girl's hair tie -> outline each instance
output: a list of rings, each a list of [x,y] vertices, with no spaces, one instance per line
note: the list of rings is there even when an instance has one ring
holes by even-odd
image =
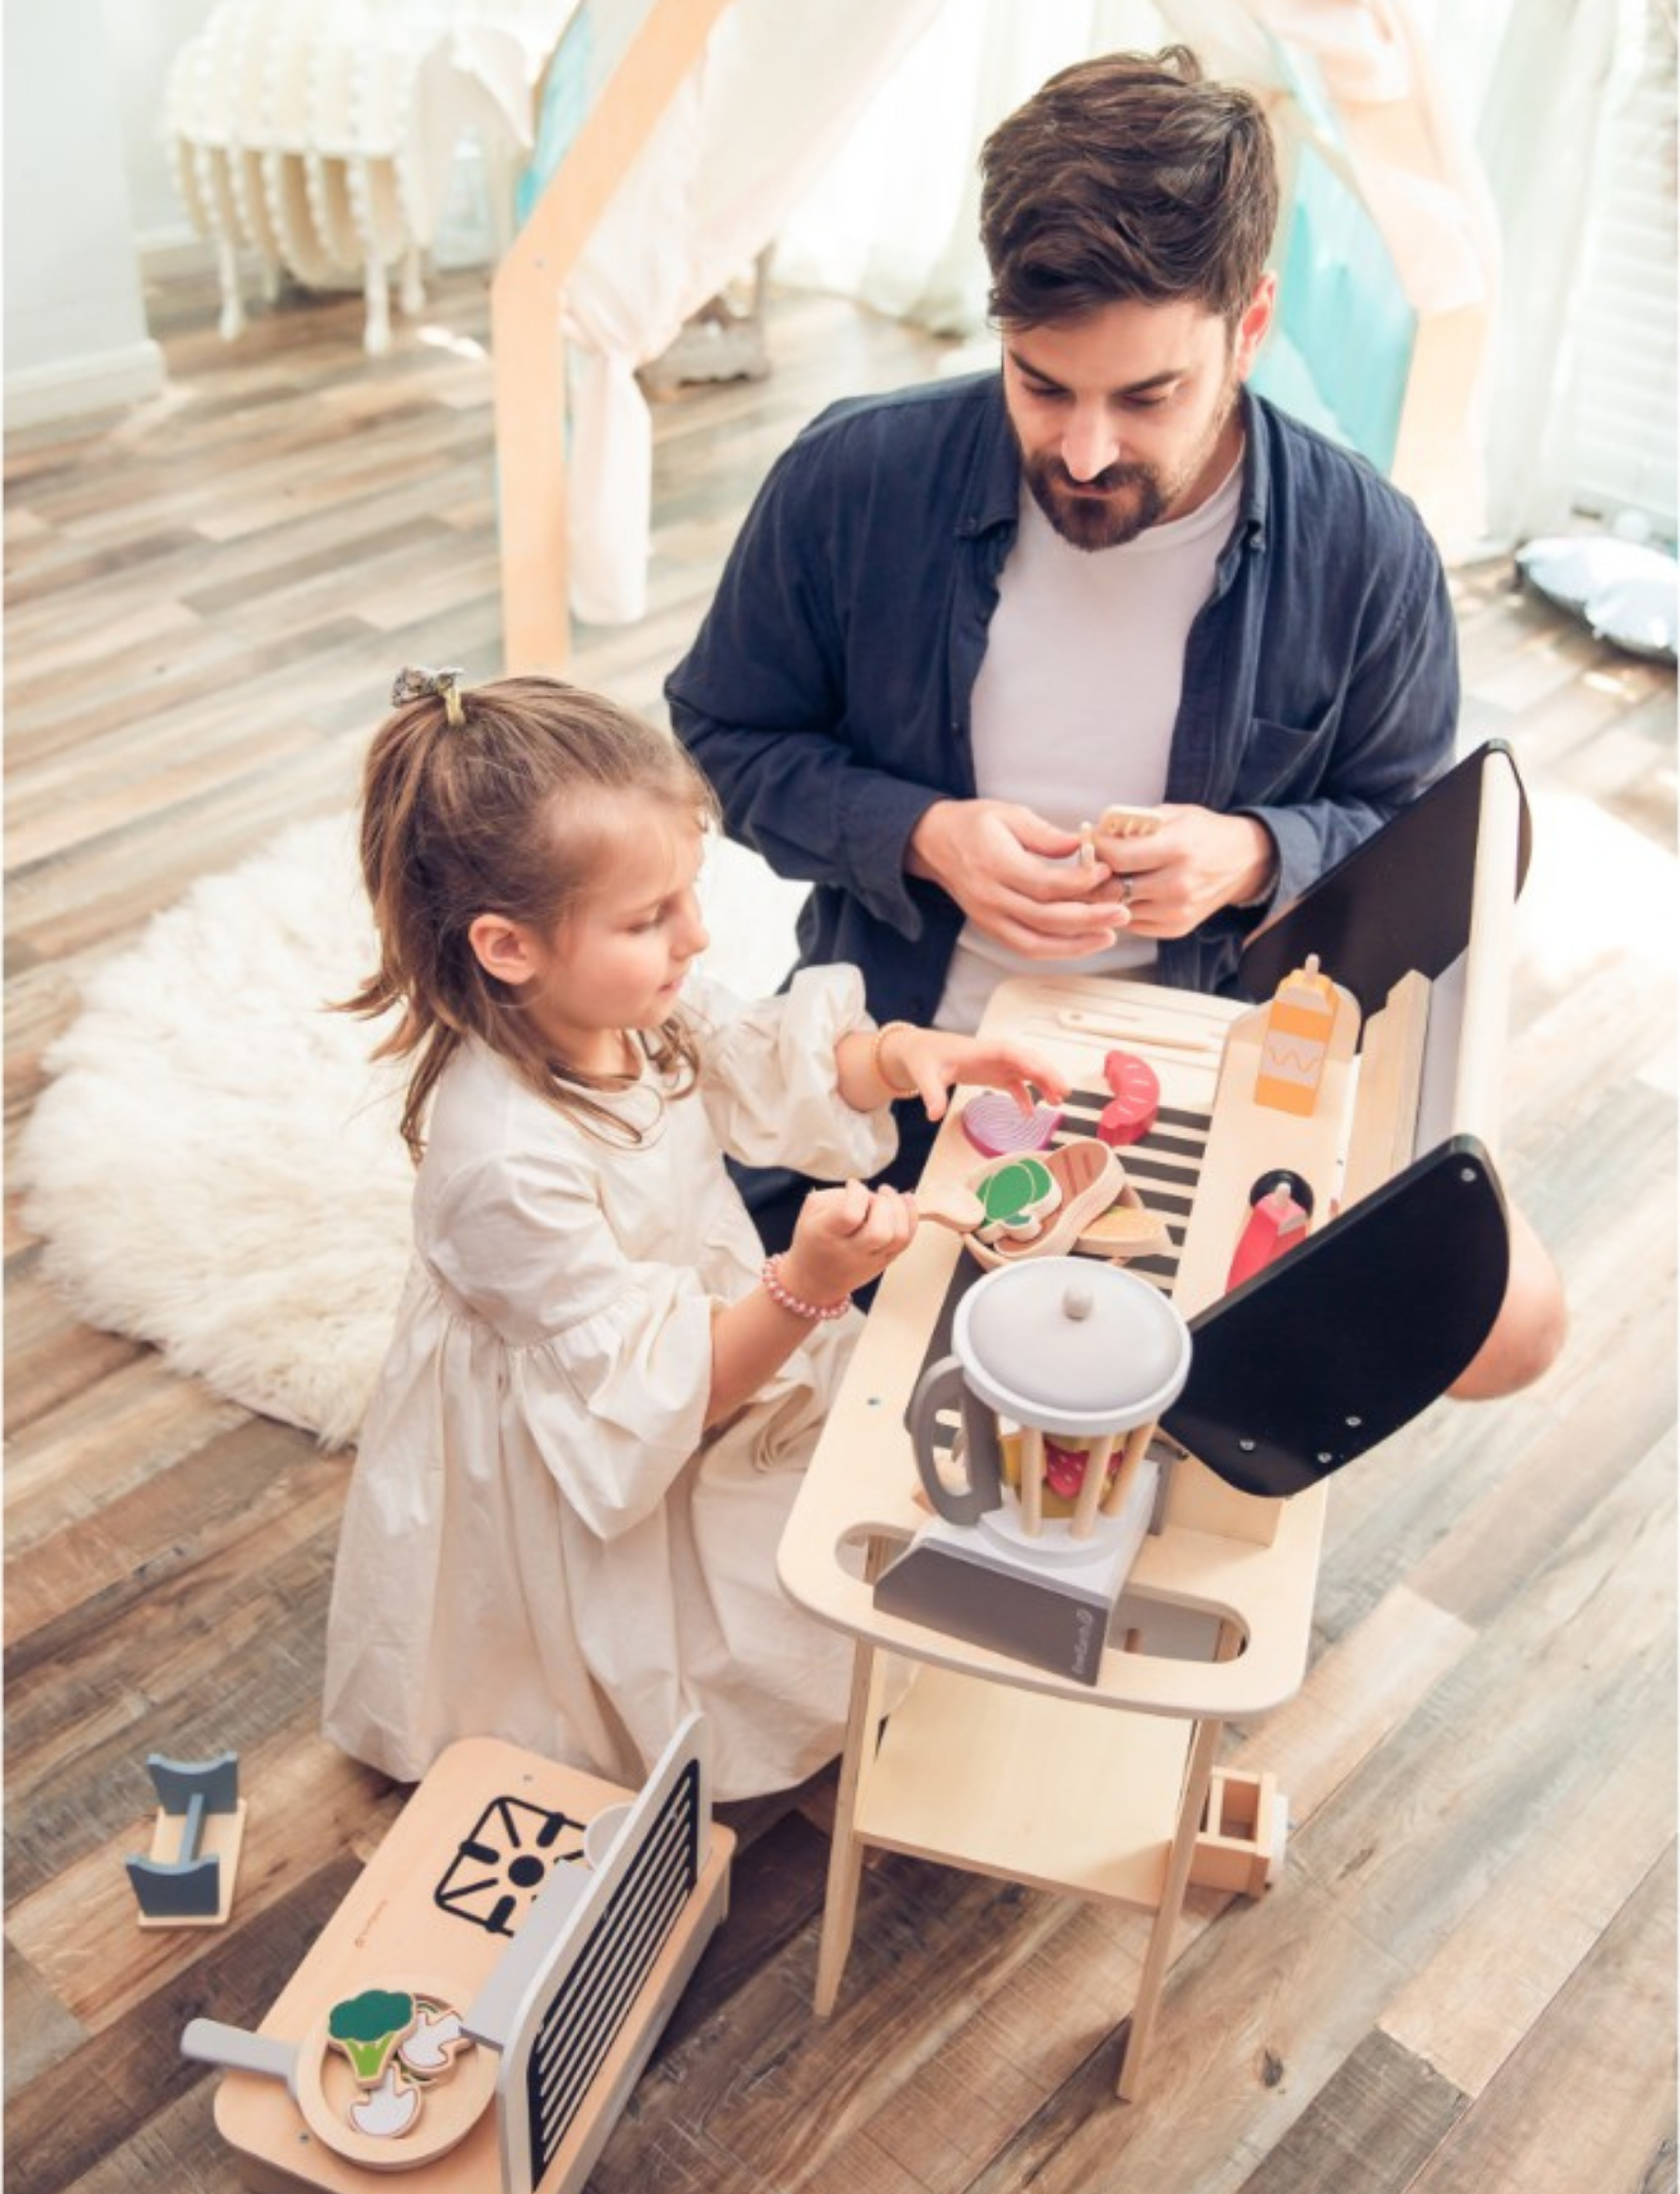
[[[462,674],[460,665],[433,670],[421,667],[405,667],[399,671],[392,685],[390,698],[392,707],[430,696],[442,697],[445,705],[446,720],[452,727],[461,727],[464,721],[464,714],[459,682]]]

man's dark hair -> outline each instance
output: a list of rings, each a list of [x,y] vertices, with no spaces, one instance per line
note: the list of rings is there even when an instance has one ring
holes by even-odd
[[[1256,99],[1236,85],[1207,81],[1191,49],[1175,44],[1153,54],[1119,53],[1091,59],[1060,71],[992,132],[981,149],[980,232],[992,278],[988,310],[1001,326],[1031,326],[1070,318],[1117,301],[1196,300],[1235,327],[1263,272],[1277,217],[1278,186],[1272,130]]]

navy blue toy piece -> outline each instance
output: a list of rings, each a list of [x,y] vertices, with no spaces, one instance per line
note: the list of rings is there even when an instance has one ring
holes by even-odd
[[[207,1823],[211,1816],[232,1816],[239,1811],[237,1754],[230,1751],[205,1762],[181,1762],[153,1752],[145,1762],[160,1804],[160,1828],[178,1818],[181,1823],[174,1859],[159,1859],[155,1842],[152,1857],[128,1857],[125,1862],[144,1919],[151,1921],[214,1920],[222,1908],[224,1887],[220,1854],[205,1850]]]
[[[1504,1199],[1490,1158],[1474,1137],[1451,1137],[1290,1252],[1189,1321],[1193,1347],[1187,1384],[1161,1420],[1166,1432],[1237,1490],[1264,1496],[1290,1496],[1325,1478],[1393,1433],[1447,1391],[1488,1337],[1503,1299],[1510,1266]]]

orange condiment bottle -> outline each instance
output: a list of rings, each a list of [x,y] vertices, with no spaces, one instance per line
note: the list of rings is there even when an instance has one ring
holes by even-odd
[[[1306,1118],[1313,1112],[1338,1007],[1334,982],[1320,970],[1317,955],[1309,955],[1302,967],[1292,971],[1278,987],[1268,1014],[1254,1093],[1257,1104]]]

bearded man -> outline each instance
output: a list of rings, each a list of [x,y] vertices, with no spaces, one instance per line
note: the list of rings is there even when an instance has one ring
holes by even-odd
[[[856,963],[874,1015],[971,1030],[1000,977],[1030,971],[1111,972],[1214,991],[1230,978],[1244,938],[1272,905],[1293,899],[1417,794],[1452,760],[1460,694],[1455,628],[1440,557],[1415,509],[1365,462],[1287,416],[1244,385],[1274,312],[1278,165],[1265,113],[1243,88],[1205,80],[1194,54],[1178,45],[1153,55],[1110,54],[1061,71],[994,130],[981,151],[981,227],[1001,355],[996,371],[831,407],[778,461],[746,521],[696,643],[666,685],[673,723],[717,788],[727,827],[781,874],[813,884],[798,926],[800,961]],[[1155,811],[1147,835],[1097,834],[1082,858],[1080,825],[1114,803]],[[926,1123],[904,1106],[897,1176],[913,1183],[927,1148]],[[775,1182],[748,1187],[773,1239]]]

